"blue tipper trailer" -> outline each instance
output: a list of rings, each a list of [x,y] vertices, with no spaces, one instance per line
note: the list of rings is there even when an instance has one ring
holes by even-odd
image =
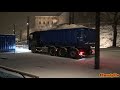
[[[0,33],[0,52],[15,52],[15,46],[16,48],[15,39],[15,35],[1,35]]]
[[[95,43],[96,33],[95,29],[85,28],[72,28],[68,29],[61,29],[53,30],[41,31],[37,31],[30,34],[29,39],[29,49],[32,50],[33,53],[38,51],[42,51],[42,47],[47,47],[48,49],[48,53],[51,55],[66,56],[66,55],[71,57],[75,57],[79,56],[82,57],[91,53],[91,46],[95,46]]]

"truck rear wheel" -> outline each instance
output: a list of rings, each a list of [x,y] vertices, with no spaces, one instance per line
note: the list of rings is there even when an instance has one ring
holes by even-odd
[[[48,51],[51,56],[55,56],[56,54],[56,47],[49,47]]]
[[[67,55],[67,49],[64,47],[60,48],[59,48],[57,52],[58,54],[58,56],[62,57],[66,57]]]
[[[79,58],[79,50],[76,48],[71,48],[69,52],[69,56],[72,58],[76,59]]]

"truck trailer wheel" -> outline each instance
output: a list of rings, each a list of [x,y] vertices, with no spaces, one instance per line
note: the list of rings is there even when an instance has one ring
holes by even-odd
[[[56,47],[49,47],[48,51],[51,56],[55,56],[56,54]]]
[[[79,58],[79,50],[76,48],[71,48],[69,52],[69,56],[72,58],[76,59]]]
[[[59,48],[57,52],[58,56],[62,57],[66,57],[67,55],[67,49],[64,47],[60,48]]]

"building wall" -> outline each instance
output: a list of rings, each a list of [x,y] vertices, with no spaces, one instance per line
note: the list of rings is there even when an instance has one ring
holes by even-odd
[[[40,31],[49,29],[53,27],[54,27],[54,24],[55,26],[58,22],[59,21],[58,16],[35,16],[35,29]]]
[[[79,24],[87,25],[91,23],[91,24],[95,23],[95,12],[74,12],[74,23],[76,24],[80,23]]]
[[[55,28],[59,25],[62,24],[70,22],[69,21],[69,13],[68,12],[64,12],[59,16],[35,16],[35,30],[39,31],[48,30],[54,28]]]
[[[95,24],[95,12],[71,12],[75,14],[74,15],[73,20],[74,24],[79,24],[84,25]],[[70,12],[63,12],[59,17],[59,24],[69,23],[67,24],[69,24],[70,19],[69,21],[70,17]]]
[[[70,23],[69,22],[69,12],[64,12],[59,16],[59,20],[58,24]]]

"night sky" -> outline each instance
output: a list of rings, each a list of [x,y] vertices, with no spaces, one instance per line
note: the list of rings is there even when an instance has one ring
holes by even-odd
[[[13,24],[16,24],[16,32],[20,30],[21,29],[26,29],[26,25],[27,19],[26,21],[27,16],[30,16],[31,27],[35,26],[34,25],[34,16],[54,16],[59,14],[62,12],[0,12],[0,34],[13,34],[12,29],[13,31]]]

